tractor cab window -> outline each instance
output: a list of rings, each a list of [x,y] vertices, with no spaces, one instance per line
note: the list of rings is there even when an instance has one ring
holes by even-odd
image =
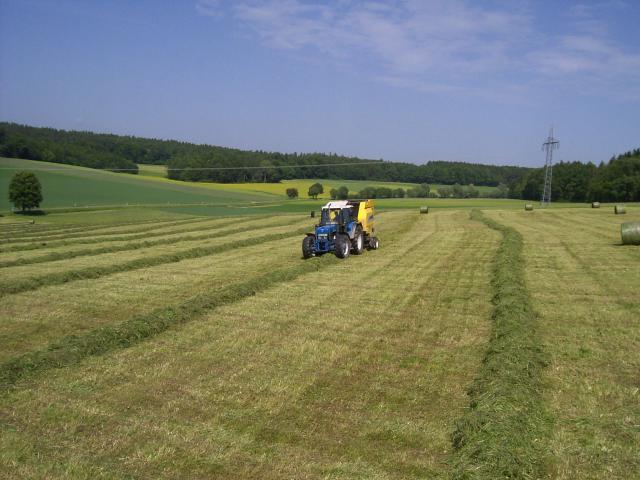
[[[321,225],[333,224],[337,224],[341,223],[341,209],[323,209],[321,217]]]

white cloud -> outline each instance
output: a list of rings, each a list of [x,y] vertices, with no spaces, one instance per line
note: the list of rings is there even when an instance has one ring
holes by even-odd
[[[566,34],[554,35],[543,30],[526,2],[498,2],[499,7],[479,6],[477,2],[457,0],[399,0],[395,2],[344,0],[329,2],[306,0],[240,0],[226,4],[228,14],[233,20],[259,37],[264,44],[272,48],[344,62],[371,71],[373,77],[390,84],[432,92],[452,91],[477,93],[483,90],[474,84],[474,80],[492,78],[491,87],[494,91],[523,89],[515,82],[554,80],[581,75],[583,83],[591,75],[599,81],[609,75],[633,75],[630,71],[640,72],[640,53],[625,51],[610,40],[605,24],[597,17],[600,8],[624,8],[624,4],[615,0],[602,4],[574,5],[566,10],[570,20]],[[197,4],[199,13],[216,16],[221,10],[220,0],[202,0]]]

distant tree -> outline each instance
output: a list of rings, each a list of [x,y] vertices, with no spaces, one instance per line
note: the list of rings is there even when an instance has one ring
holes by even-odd
[[[286,191],[287,196],[291,199],[299,198],[298,197],[299,193],[297,188],[287,188]]]
[[[507,198],[509,194],[509,187],[503,183],[500,183],[497,188],[496,197],[499,198]]]
[[[458,183],[455,183],[452,187],[452,191],[454,199],[455,198],[463,198],[464,196],[464,190],[462,186]]]
[[[314,183],[314,184],[310,186],[308,192],[308,196],[312,198],[317,199],[318,195],[324,193],[323,187],[322,184],[318,183]]]
[[[428,184],[422,184],[420,185],[412,188],[408,190],[407,194],[409,197],[416,198],[426,198],[429,196],[430,188]]]
[[[363,199],[373,199],[377,198],[377,188],[368,186],[363,189],[359,192],[358,197],[362,198]]]
[[[333,201],[334,200],[338,198],[338,190],[334,188],[331,188],[329,194],[330,192],[330,197]]]
[[[451,187],[443,186],[437,189],[438,195],[442,198],[447,198],[451,197],[452,193]]]
[[[376,189],[376,198],[391,198],[393,194],[391,189],[387,187],[379,187],[377,188]]]
[[[31,172],[22,171],[15,174],[12,179],[9,186],[9,198],[12,203],[22,211],[30,210],[38,207],[43,199],[41,185],[37,177]]]
[[[340,186],[337,191],[337,198],[341,200],[346,200],[349,196],[349,192],[348,187],[344,186]]]
[[[463,188],[464,192],[463,194],[464,198],[478,198],[480,194],[479,190],[472,184],[471,184],[466,187]]]
[[[392,191],[392,197],[395,198],[404,198],[406,193],[404,189],[402,188],[397,188]]]

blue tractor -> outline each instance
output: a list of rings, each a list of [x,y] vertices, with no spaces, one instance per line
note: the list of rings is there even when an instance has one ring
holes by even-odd
[[[374,235],[374,222],[373,203],[370,199],[365,201],[333,201],[326,204],[322,209],[320,223],[316,225],[314,233],[308,233],[302,243],[302,251],[304,259],[331,252],[340,258],[346,258],[350,253],[361,254],[365,248],[376,249],[380,246],[378,240]]]

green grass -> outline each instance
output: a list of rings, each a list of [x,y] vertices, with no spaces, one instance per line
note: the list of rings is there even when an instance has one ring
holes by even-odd
[[[479,374],[470,390],[470,408],[458,423],[453,437],[454,451],[454,478],[471,479],[512,478],[516,479],[543,478],[545,473],[548,439],[551,421],[542,398],[542,372],[548,361],[539,337],[537,321],[525,283],[523,260],[523,238],[516,230],[485,217],[477,210],[472,212],[472,217],[502,234],[502,241],[494,260],[492,276],[493,300],[492,329],[487,351]]]
[[[42,185],[44,200],[41,207],[46,210],[57,207],[126,205],[145,204],[188,204],[211,203],[223,205],[229,203],[246,203],[269,200],[270,196],[257,193],[235,192],[201,188],[185,183],[160,183],[147,178],[129,174],[109,172],[74,166],[18,159],[0,158],[0,209],[8,211],[11,207],[8,198],[8,185],[12,175],[18,170],[7,170],[7,168],[29,170],[35,172]]]
[[[640,284],[640,248],[632,246],[620,246],[620,223],[627,221],[640,221],[640,209],[635,208],[626,215],[616,216],[610,208],[596,210],[562,211],[537,211],[532,215],[516,212],[496,211],[486,212],[491,218],[519,231],[524,240],[523,255],[526,281],[533,307],[538,314],[538,334],[551,362],[544,372],[544,400],[555,420],[553,433],[547,446],[550,452],[549,477],[563,479],[638,478],[640,474],[640,410],[638,376],[640,369],[640,323],[640,296],[637,291]]]
[[[4,361],[5,382],[14,387],[0,397],[0,414],[4,419],[0,441],[0,461],[10,475],[59,477],[80,476],[195,476],[252,477],[419,478],[445,475],[451,431],[466,402],[465,389],[477,371],[489,325],[489,261],[499,236],[463,213],[450,210],[424,216],[402,211],[379,216],[382,248],[340,263],[331,256],[304,262],[300,259],[300,238],[275,240],[272,247],[247,246],[245,256],[231,249],[228,263],[223,251],[176,263],[170,270],[165,263],[136,273],[130,271],[8,296],[3,301],[5,311],[14,312],[13,329],[20,328],[23,314],[35,324],[55,316],[67,330],[62,335],[52,322],[42,338],[42,326],[12,337],[25,345]],[[158,281],[174,270],[183,273],[175,280],[176,295],[171,299],[166,282],[145,281],[134,287],[132,280],[155,270]],[[201,269],[211,262],[211,276],[218,265],[240,273],[198,285]],[[64,310],[66,304],[78,312],[97,303],[100,309],[84,317],[84,328],[72,324],[83,320]],[[128,286],[145,292],[139,306],[126,301]],[[336,285],[357,286],[342,290],[339,303],[330,295]],[[103,426],[90,437],[83,429],[98,422]],[[454,247],[447,256],[438,254],[446,246]],[[92,328],[92,317],[100,318],[103,323]],[[23,422],[25,411],[30,411],[29,427]],[[460,255],[462,245],[474,246]],[[63,442],[65,450],[50,448]]]
[[[640,474],[638,384],[640,338],[638,297],[640,249],[620,246],[619,223],[640,219],[639,205],[628,205],[628,215],[615,217],[608,205],[596,211],[576,204],[524,213],[523,202],[499,200],[427,200],[431,213],[420,216],[416,207],[426,202],[408,199],[376,202],[381,249],[339,261],[331,256],[301,260],[301,233],[313,227],[308,210],[324,202],[296,201],[233,206],[205,205],[129,207],[49,213],[32,224],[1,226],[0,379],[0,477],[17,478],[461,478],[635,478]]]

